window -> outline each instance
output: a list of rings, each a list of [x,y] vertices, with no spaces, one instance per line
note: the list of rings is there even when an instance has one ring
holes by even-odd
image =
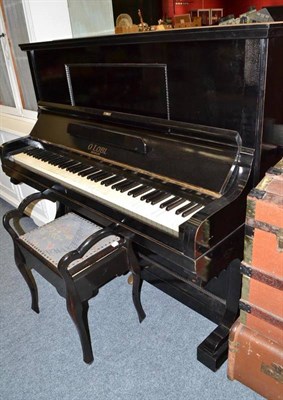
[[[60,39],[99,34],[114,33],[114,27],[112,5],[112,0],[59,0],[55,1],[45,0],[0,0],[0,66],[1,70],[0,93],[0,115],[7,114],[36,119],[37,105],[26,53],[21,51],[18,45],[22,43]]]
[[[22,52],[18,46],[18,43],[29,42],[22,1],[20,0],[2,0],[0,4],[0,31],[1,36],[0,57],[1,71],[3,71],[3,79],[1,76],[0,97],[0,112],[33,118],[35,114],[34,112],[37,108],[34,91],[26,54]]]

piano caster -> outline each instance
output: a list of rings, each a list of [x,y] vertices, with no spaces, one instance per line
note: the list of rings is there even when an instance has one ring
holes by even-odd
[[[238,316],[240,294],[241,292],[241,287],[240,260],[236,259],[231,262],[228,267],[227,272],[229,271],[226,304],[226,310],[222,320],[218,327],[197,347],[197,359],[214,372],[218,370],[222,364],[226,361],[228,354],[228,342],[230,329]]]

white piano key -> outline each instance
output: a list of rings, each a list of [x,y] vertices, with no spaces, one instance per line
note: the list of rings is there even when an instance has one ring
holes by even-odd
[[[191,214],[184,218],[182,215],[176,215],[176,210],[191,202],[187,200],[180,205],[168,211],[164,208],[160,208],[160,204],[165,201],[163,200],[154,205],[141,200],[141,197],[155,191],[155,188],[149,188],[147,191],[136,197],[127,194],[132,188],[122,193],[109,186],[102,185],[101,182],[95,182],[90,180],[75,173],[70,172],[57,166],[52,165],[45,161],[39,160],[25,153],[20,153],[11,157],[15,162],[41,175],[55,180],[63,185],[95,199],[106,205],[116,209],[149,225],[157,228],[175,236],[179,235],[179,226],[184,222],[188,220],[203,207],[202,205]],[[176,196],[171,195],[166,201]],[[121,181],[125,179],[124,176]],[[140,183],[136,188],[141,185]]]

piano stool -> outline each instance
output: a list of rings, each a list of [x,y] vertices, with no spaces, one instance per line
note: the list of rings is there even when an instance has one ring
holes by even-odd
[[[100,287],[104,285],[116,277],[125,274],[130,270],[133,275],[133,299],[139,318],[140,322],[146,317],[140,302],[140,293],[141,287],[139,265],[129,238],[122,238],[113,232],[114,226],[103,228],[71,211],[62,215],[62,204],[54,220],[42,226],[37,226],[32,219],[25,212],[28,206],[35,201],[45,199],[54,200],[47,189],[45,192],[32,194],[22,201],[18,208],[4,214],[3,225],[13,239],[15,262],[30,290],[32,301],[31,308],[39,314],[38,297],[38,292],[35,280],[31,270],[34,269],[55,287],[58,293],[66,299],[67,309],[78,331],[82,348],[84,361],[90,364],[93,360],[93,356],[87,316],[88,310],[88,300],[97,295]]]

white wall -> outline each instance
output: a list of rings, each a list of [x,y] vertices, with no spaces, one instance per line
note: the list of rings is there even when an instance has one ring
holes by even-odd
[[[68,4],[67,0],[24,0],[23,4],[29,36],[31,42],[36,42],[68,38],[72,38],[72,33],[69,15]]]
[[[73,33],[73,37],[78,37],[95,35],[110,34],[114,33],[114,22],[113,15],[112,0],[68,0],[70,19]]]
[[[76,37],[96,35],[109,34],[114,33],[114,25],[112,4],[112,0],[23,0],[23,4],[30,42],[37,42]]]

